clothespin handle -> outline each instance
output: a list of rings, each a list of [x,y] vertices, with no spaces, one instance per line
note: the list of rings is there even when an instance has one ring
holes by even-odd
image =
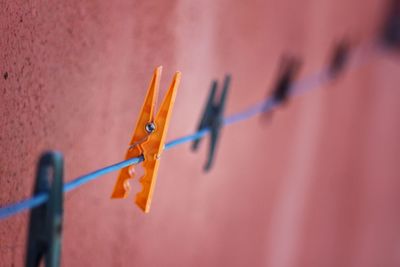
[[[44,257],[45,267],[58,267],[60,264],[60,257],[62,229],[63,209],[63,158],[61,154],[56,152],[46,152],[41,157],[38,166],[36,180],[33,195],[38,195],[42,194],[47,196],[47,201],[41,205],[31,210],[28,241],[26,263],[26,267],[35,267],[39,266],[42,258]]]

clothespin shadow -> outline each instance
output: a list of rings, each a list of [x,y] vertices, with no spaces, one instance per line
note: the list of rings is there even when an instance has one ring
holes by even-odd
[[[400,47],[400,0],[391,0],[390,6],[389,7],[388,16],[385,23],[382,33],[382,40],[385,46],[399,49]]]
[[[130,142],[128,150],[124,159],[129,159],[139,157],[143,157],[142,165],[144,170],[144,174],[140,180],[143,189],[136,195],[135,202],[140,209],[147,213],[149,212],[156,182],[157,175],[159,164],[159,160],[163,151],[170,119],[181,77],[181,72],[176,72],[157,114],[155,116],[155,105],[158,93],[162,69],[162,66],[155,68],[153,76],[148,89],[147,94],[140,113],[133,136]],[[135,172],[134,165],[123,168],[120,172],[112,194],[111,198],[126,198],[130,190],[129,179],[133,178]]]
[[[291,90],[293,88],[293,84],[299,73],[301,68],[302,63],[300,59],[296,57],[288,55],[284,55],[281,60],[279,67],[277,79],[273,91],[272,89],[272,94],[268,95],[268,99],[272,99],[275,103],[280,104],[285,104],[288,100],[290,96]],[[265,121],[270,121],[273,114],[263,112],[261,118]]]
[[[216,95],[218,86],[218,81],[214,80],[212,83],[210,93],[200,121],[196,131],[200,131],[206,129],[210,130],[210,138],[209,149],[207,155],[207,160],[204,166],[204,171],[209,171],[214,163],[215,154],[217,145],[221,131],[222,126],[223,128],[224,110],[226,105],[228,92],[230,87],[231,77],[230,75],[226,75],[222,87],[222,91],[218,100]],[[192,145],[192,150],[195,151],[197,150],[202,139],[202,138],[194,141]]]
[[[338,43],[337,43],[333,49],[328,67],[328,74],[330,79],[333,80],[337,78],[344,70],[347,64],[349,59],[350,49],[350,44],[347,40],[343,40]]]
[[[60,264],[60,258],[62,231],[63,209],[63,160],[62,155],[56,152],[48,152],[43,154],[39,161],[35,185],[33,195],[48,194],[48,200],[41,205],[32,209],[30,215],[30,221],[26,260],[26,267],[35,267],[39,266],[43,258],[46,267],[58,267]]]

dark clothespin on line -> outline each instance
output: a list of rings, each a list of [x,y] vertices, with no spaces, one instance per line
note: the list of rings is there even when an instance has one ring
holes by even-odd
[[[383,42],[386,46],[396,48],[400,48],[400,0],[392,0],[392,2],[389,7],[390,9],[388,13],[388,17],[385,24],[383,29],[382,38]]]
[[[346,40],[342,40],[334,47],[328,67],[328,72],[329,78],[334,79],[338,77],[343,71],[348,63],[350,51],[350,43]]]
[[[60,264],[60,257],[62,230],[63,210],[63,159],[61,154],[56,152],[48,152],[43,154],[39,161],[35,185],[33,195],[48,194],[48,200],[41,205],[31,210],[27,251],[26,258],[26,267],[39,267],[42,259],[44,257],[45,267],[58,267]]]
[[[226,75],[224,81],[222,88],[222,91],[218,101],[216,94],[218,83],[216,79],[212,83],[210,92],[202,117],[198,126],[197,131],[200,131],[206,129],[210,129],[210,141],[206,164],[205,163],[204,170],[209,171],[213,164],[217,144],[222,126],[223,126],[224,112],[225,107],[231,79],[231,75]],[[197,150],[200,143],[201,139],[198,139],[193,142],[192,146],[192,150],[195,151]]]
[[[285,103],[288,99],[290,95],[290,90],[292,89],[294,81],[295,81],[300,71],[301,67],[301,60],[297,57],[285,55],[281,58],[281,62],[280,62],[278,74],[275,85],[272,91],[272,94],[268,94],[267,101],[264,103],[269,103],[268,100],[273,100],[276,104]],[[271,118],[271,114],[263,112],[261,115],[262,120]],[[264,106],[263,111],[265,111],[266,106]]]
[[[281,60],[279,73],[277,81],[274,89],[272,93],[272,97],[274,101],[278,103],[282,103],[287,102],[294,81],[297,77],[299,73],[301,66],[301,62],[298,58],[291,56],[284,56]]]

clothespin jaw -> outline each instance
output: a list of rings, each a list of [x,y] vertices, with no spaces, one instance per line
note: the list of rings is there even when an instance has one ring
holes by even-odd
[[[350,52],[350,45],[348,41],[347,40],[343,40],[337,44],[334,48],[330,61],[328,68],[328,71],[329,75],[332,79],[337,78],[338,75],[343,71],[345,67],[348,62],[348,60]]]
[[[152,197],[154,192],[159,163],[159,159],[164,148],[165,140],[175,100],[181,77],[181,73],[176,71],[169,89],[156,116],[154,116],[154,110],[157,97],[162,69],[161,65],[155,69],[137,124],[127,152],[125,158],[126,160],[131,158],[143,156],[143,161],[144,175],[140,180],[142,187],[142,191],[137,194],[135,202],[144,212],[148,213],[150,209]],[[127,198],[130,189],[129,182],[134,176],[134,166],[129,166],[121,170],[116,183],[111,198]]]
[[[39,266],[42,258],[44,257],[45,267],[56,267],[60,265],[60,257],[62,230],[63,210],[63,159],[61,154],[56,152],[48,152],[43,154],[39,162],[33,195],[48,194],[48,200],[43,204],[31,210],[27,251],[26,262],[26,267],[35,267]]]
[[[396,48],[400,48],[400,0],[392,0],[392,2],[390,5],[390,10],[389,10],[387,19],[383,29],[382,38],[384,44],[390,47]]]
[[[272,98],[278,103],[282,103],[287,101],[289,96],[291,87],[299,72],[301,66],[301,62],[298,58],[290,56],[286,56],[282,58],[280,66],[280,73],[278,77],[277,82],[274,89],[272,94]]]
[[[218,101],[216,95],[218,84],[216,80],[212,82],[210,93],[201,119],[196,131],[199,131],[209,129],[210,133],[210,141],[208,154],[206,163],[204,167],[204,171],[209,171],[213,165],[215,154],[216,148],[218,141],[221,129],[223,125],[223,121],[224,111],[227,99],[228,92],[230,87],[231,76],[226,74],[224,81],[221,95],[220,96]],[[196,151],[202,139],[198,139],[193,142],[192,146],[192,150]]]

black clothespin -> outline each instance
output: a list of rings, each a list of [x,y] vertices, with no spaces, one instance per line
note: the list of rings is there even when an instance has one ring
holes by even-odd
[[[47,152],[42,155],[39,162],[33,195],[44,194],[48,195],[47,201],[41,205],[31,210],[26,262],[26,267],[38,267],[43,257],[46,267],[58,267],[60,264],[60,258],[63,212],[63,160],[62,155],[56,152]]]
[[[229,89],[231,79],[230,75],[226,75],[225,78],[221,95],[220,96],[218,101],[216,98],[216,94],[218,83],[215,79],[212,83],[211,90],[209,95],[208,100],[203,113],[202,118],[197,129],[199,131],[208,128],[210,131],[210,142],[207,161],[204,167],[204,171],[209,171],[212,166],[216,147],[221,128],[223,125],[223,120],[224,110]],[[198,147],[201,140],[202,139],[198,139],[193,142],[192,149],[194,152]]]
[[[289,96],[291,87],[299,72],[301,66],[301,62],[298,58],[290,56],[286,56],[281,59],[279,74],[275,88],[272,93],[272,97],[276,102],[281,103],[286,102]]]
[[[383,31],[382,37],[384,44],[390,47],[400,48],[400,0],[392,0],[392,2],[390,5],[390,9],[389,11],[387,20],[384,26]]]
[[[350,50],[350,45],[348,41],[344,40],[343,40],[337,44],[334,48],[330,61],[328,68],[329,75],[332,79],[337,78],[337,77],[344,69],[348,61]]]

